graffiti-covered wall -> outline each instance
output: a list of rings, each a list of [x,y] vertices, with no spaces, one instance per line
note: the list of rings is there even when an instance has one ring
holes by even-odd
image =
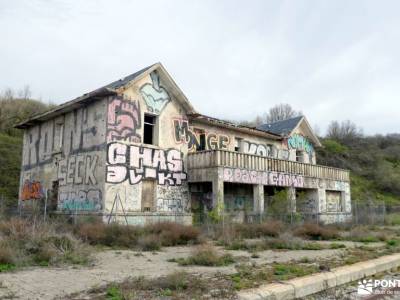
[[[122,98],[113,98],[108,101],[105,183],[105,193],[106,197],[105,214],[123,213],[128,216],[128,222],[132,224],[143,224],[154,215],[169,215],[190,213],[190,208],[186,166],[185,162],[188,149],[187,145],[178,144],[172,139],[174,133],[173,116],[184,117],[184,111],[169,88],[157,72],[151,72],[150,74],[127,88],[122,93]],[[155,120],[153,128],[153,144],[145,144],[145,134],[150,134],[146,130],[145,115],[153,116]]]
[[[49,203],[60,211],[101,211],[104,205],[104,155],[106,130],[105,122],[106,104],[105,100],[96,102],[30,128],[24,133],[22,166],[20,190],[20,207],[27,208],[41,204],[46,196]]]

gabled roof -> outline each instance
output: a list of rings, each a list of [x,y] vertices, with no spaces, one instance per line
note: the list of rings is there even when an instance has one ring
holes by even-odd
[[[138,71],[123,78],[113,82],[105,86],[105,88],[116,89],[121,87],[125,85],[136,78],[140,75],[154,66],[158,64],[153,64]]]
[[[304,116],[300,116],[296,117],[271,123],[261,125],[257,127],[258,129],[267,131],[280,135],[285,136],[290,135],[290,134],[297,126],[303,117]]]
[[[16,125],[15,128],[25,128],[50,119],[60,115],[74,110],[85,105],[90,102],[98,100],[105,96],[116,95],[120,92],[120,90],[126,87],[154,71],[157,71],[166,87],[169,88],[169,92],[181,103],[188,113],[196,113],[196,112],[191,104],[161,63],[156,63],[139,71],[106,85],[100,88],[57,106],[43,113],[36,115],[25,121]]]
[[[299,127],[303,125],[303,128],[307,137],[313,142],[315,146],[321,147],[322,145],[317,137],[314,133],[310,125],[304,115],[296,117],[271,123],[261,125],[256,128],[262,130],[269,132],[279,135],[283,137],[288,137]]]

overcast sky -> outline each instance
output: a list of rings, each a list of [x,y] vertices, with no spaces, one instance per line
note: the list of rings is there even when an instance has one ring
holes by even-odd
[[[19,89],[26,85],[30,86],[34,96],[55,103],[62,103],[136,71],[157,61],[163,64],[198,111],[211,116],[236,120],[250,119],[279,103],[288,103],[305,114],[313,126],[317,126],[323,134],[329,121],[351,119],[364,129],[366,134],[400,132],[400,1],[265,1],[199,1],[182,0],[146,1],[120,0],[116,1],[88,0],[82,1],[0,0],[0,90],[7,88]]]

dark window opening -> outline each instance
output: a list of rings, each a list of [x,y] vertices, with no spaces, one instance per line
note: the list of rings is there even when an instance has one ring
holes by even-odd
[[[299,162],[304,162],[303,153],[303,151],[296,150],[296,161]]]
[[[143,142],[146,144],[154,144],[154,129],[156,122],[156,117],[154,116],[145,114],[144,117],[144,135]]]
[[[236,152],[240,152],[240,147],[242,140],[241,138],[235,138],[235,142],[234,151]]]
[[[48,209],[49,211],[53,211],[57,210],[58,198],[59,182],[58,180],[52,182],[52,187],[48,192]],[[60,210],[62,209],[61,207]]]
[[[199,144],[197,148],[197,151],[202,151],[206,150],[206,136],[204,132],[202,132],[201,134],[200,132],[199,139]]]

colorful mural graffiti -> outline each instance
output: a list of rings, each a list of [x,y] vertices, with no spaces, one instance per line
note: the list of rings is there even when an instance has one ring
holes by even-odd
[[[21,193],[21,200],[25,201],[28,200],[40,199],[44,197],[45,195],[44,189],[40,181],[35,181],[25,180]]]
[[[314,149],[312,144],[307,138],[302,135],[297,134],[293,134],[295,135],[290,136],[286,141],[288,149],[291,149],[302,150],[310,154],[314,152]]]
[[[170,97],[168,93],[165,88],[160,85],[160,79],[158,73],[154,70],[150,75],[153,84],[146,83],[140,88],[140,92],[142,96],[146,103],[148,110],[156,114],[160,113],[170,101]]]
[[[102,209],[102,192],[98,189],[91,189],[87,190],[72,191],[64,192],[60,192],[58,202],[58,210],[81,211],[97,211]]]
[[[191,152],[195,151],[200,148],[201,144],[200,137],[200,133],[196,133],[189,125],[189,121],[185,119],[173,118],[174,136],[175,142],[178,144],[183,143],[188,144],[188,148]],[[228,136],[211,132],[205,132],[205,138],[206,146],[205,150],[220,150],[227,149],[229,145],[230,141]]]
[[[111,183],[121,183],[128,179],[131,184],[136,184],[147,178],[157,179],[158,184],[163,185],[180,185],[187,179],[187,175],[184,171],[182,153],[176,149],[162,150],[123,144],[119,143],[109,143],[107,153],[107,161],[106,182]]]
[[[137,101],[129,100],[125,100],[120,97],[110,99],[108,104],[107,123],[107,142],[117,141],[140,142],[141,138],[138,131],[141,127],[141,118],[140,103]]]

